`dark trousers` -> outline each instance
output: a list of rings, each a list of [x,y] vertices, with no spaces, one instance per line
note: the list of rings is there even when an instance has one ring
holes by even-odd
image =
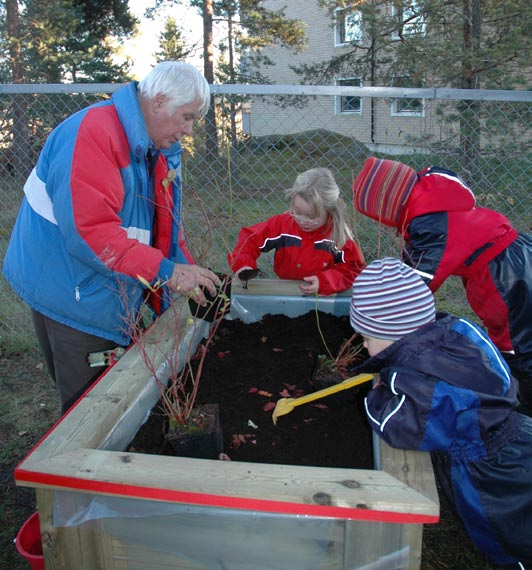
[[[47,317],[32,309],[32,319],[36,334],[45,359],[48,370],[58,389],[61,401],[62,413],[66,412],[103,372],[108,366],[90,367],[87,361],[87,355],[91,352],[97,352],[116,348],[115,342],[85,333],[62,324]]]

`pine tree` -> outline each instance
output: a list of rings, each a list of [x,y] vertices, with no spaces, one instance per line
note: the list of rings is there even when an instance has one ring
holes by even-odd
[[[210,84],[217,82],[226,83],[267,82],[267,78],[258,71],[258,62],[263,66],[274,65],[272,61],[261,53],[262,48],[272,45],[279,45],[295,50],[301,49],[305,39],[304,29],[299,21],[286,19],[283,10],[273,11],[266,9],[264,0],[190,0],[190,6],[197,8],[204,21],[204,45],[203,49],[204,75]],[[214,156],[218,156],[218,130],[216,124],[216,102],[214,97],[206,119],[206,154]],[[228,119],[231,144],[236,144],[236,131],[235,118],[240,106],[236,98],[232,98],[227,108],[218,109],[224,119]],[[217,26],[217,31],[225,30],[225,35],[218,46],[218,61],[214,62],[213,25]],[[182,4],[181,0],[157,0],[155,6],[150,12],[152,17],[162,5]]]
[[[319,0],[320,4],[328,9],[332,20],[342,25],[348,36],[347,46],[331,59],[291,67],[307,83],[329,83],[339,76],[359,77],[364,85],[414,87],[446,87],[468,89],[509,89],[525,85],[530,77],[530,68],[532,5],[528,0],[510,0],[504,3],[493,0],[368,0],[363,2]],[[473,160],[479,151],[481,118],[477,101],[470,100],[457,103],[460,130],[461,146],[465,160]],[[522,72],[528,70],[528,79]]]
[[[112,59],[116,42],[133,33],[135,20],[128,11],[127,0],[30,0],[23,2],[7,0],[0,4],[0,22],[0,53],[0,77],[3,82],[31,83],[96,82],[119,82],[127,79],[127,64],[117,65]],[[0,111],[4,121],[12,125],[11,145],[5,152],[13,156],[31,156],[39,150],[32,147],[34,122],[27,117],[40,115],[40,129],[51,129],[67,112],[61,107],[59,99],[55,99],[48,112],[42,113],[43,99],[19,98],[12,101],[6,99]],[[21,160],[13,174],[25,176],[32,167],[31,162]],[[39,106],[38,110],[31,107]]]
[[[184,35],[183,28],[179,26],[175,18],[169,16],[165,21],[164,28],[158,37],[159,49],[155,54],[156,61],[159,62],[167,60],[179,61],[183,61],[192,54],[194,50],[194,46],[188,46]]]
[[[27,0],[24,4],[8,0],[6,4],[8,21],[4,38],[8,46],[18,46],[15,60],[11,50],[11,63],[9,71],[14,79],[35,82],[59,83],[67,81],[104,82],[126,80],[128,71],[127,65],[117,65],[112,58],[118,42],[134,31],[135,20],[129,12],[127,0],[116,0],[112,2],[100,0]]]

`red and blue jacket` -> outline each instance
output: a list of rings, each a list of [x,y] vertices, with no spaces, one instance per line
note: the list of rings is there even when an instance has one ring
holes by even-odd
[[[186,248],[181,232],[181,145],[177,143],[159,155],[151,179],[148,172],[147,154],[151,144],[137,97],[137,84],[133,82],[115,92],[110,100],[97,103],[72,115],[52,131],[24,187],[24,196],[3,264],[3,272],[8,282],[29,306],[50,318],[73,328],[126,345],[130,342],[131,330],[146,290],[139,277],[150,283],[165,282],[172,274],[175,263],[192,263],[192,258]]]

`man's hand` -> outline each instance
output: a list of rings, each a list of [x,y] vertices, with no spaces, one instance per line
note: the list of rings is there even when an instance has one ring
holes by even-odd
[[[168,283],[169,287],[178,293],[192,298],[199,306],[206,306],[206,298],[201,288],[205,288],[212,296],[216,296],[216,287],[220,286],[221,282],[217,275],[211,271],[196,265],[176,264],[172,275]]]

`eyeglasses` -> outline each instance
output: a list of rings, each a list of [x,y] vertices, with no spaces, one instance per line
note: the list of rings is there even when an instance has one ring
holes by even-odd
[[[320,216],[312,218],[307,216],[302,215],[295,213],[292,209],[289,211],[289,215],[294,218],[296,222],[306,224],[310,226],[316,226],[320,225],[321,220]]]

